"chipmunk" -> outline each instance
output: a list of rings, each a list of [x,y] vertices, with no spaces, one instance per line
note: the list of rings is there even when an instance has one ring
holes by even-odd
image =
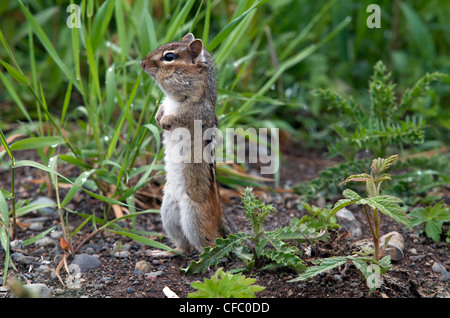
[[[202,251],[205,246],[213,246],[216,238],[223,237],[232,232],[231,226],[222,209],[216,172],[215,160],[205,160],[202,155],[203,149],[209,145],[214,144],[214,140],[201,140],[202,149],[194,149],[194,121],[201,120],[202,137],[206,129],[217,129],[218,119],[215,110],[217,91],[215,76],[215,68],[213,60],[200,39],[195,39],[193,33],[188,33],[183,37],[181,42],[173,42],[162,45],[145,57],[141,62],[141,67],[154,78],[165,95],[164,99],[157,112],[155,118],[157,123],[163,130],[163,143],[165,147],[165,153],[164,157],[166,174],[166,181],[161,209],[161,217],[163,229],[176,246],[176,250],[185,253],[195,250]],[[188,150],[183,155],[183,159],[198,159],[200,154],[201,161],[185,160],[179,162],[173,158],[174,151],[180,152],[178,147],[184,142]],[[190,137],[182,141],[172,136],[177,128],[187,129]]]

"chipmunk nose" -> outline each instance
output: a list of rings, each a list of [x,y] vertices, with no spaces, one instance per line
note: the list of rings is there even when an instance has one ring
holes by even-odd
[[[144,59],[142,60],[141,60],[140,64],[143,69],[147,68],[146,67],[145,59]]]

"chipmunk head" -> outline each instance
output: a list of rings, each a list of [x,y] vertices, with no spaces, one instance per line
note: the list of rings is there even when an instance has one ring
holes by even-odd
[[[146,56],[141,62],[141,67],[156,80],[158,84],[165,94],[170,96],[178,100],[182,100],[194,95],[203,94],[206,89],[211,89],[216,90],[215,86],[214,71],[214,63],[210,55],[204,47],[201,39],[195,39],[192,33],[188,33],[183,38],[181,42],[173,42],[162,45]],[[207,87],[213,85],[215,87]]]

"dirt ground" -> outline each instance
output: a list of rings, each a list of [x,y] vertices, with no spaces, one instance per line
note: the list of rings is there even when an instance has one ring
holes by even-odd
[[[9,269],[8,277],[16,276],[24,283],[42,283],[50,288],[52,297],[58,298],[75,297],[98,298],[167,298],[163,291],[166,286],[182,299],[194,290],[189,283],[211,276],[217,269],[211,269],[206,274],[186,275],[179,270],[187,267],[190,261],[198,259],[198,252],[185,257],[153,258],[148,253],[153,249],[125,237],[107,232],[102,232],[92,237],[78,252],[99,256],[101,267],[81,273],[80,282],[76,288],[64,287],[54,273],[63,253],[59,244],[39,248],[34,243],[19,250],[25,256],[33,256],[35,261],[30,264],[15,263],[17,270]],[[382,217],[382,234],[397,230],[405,240],[404,257],[399,261],[393,262],[393,266],[383,277],[383,284],[371,295],[359,271],[353,266],[342,266],[304,282],[287,282],[297,276],[294,271],[286,268],[270,271],[255,271],[243,273],[248,277],[256,277],[256,284],[267,287],[256,295],[261,298],[449,298],[448,282],[439,281],[439,275],[432,271],[433,263],[438,262],[449,270],[450,264],[448,245],[444,242],[437,244],[414,229],[407,229],[386,217]],[[295,153],[283,153],[281,168],[281,188],[315,177],[320,170],[335,163],[319,153],[306,151]],[[300,217],[305,213],[297,209],[297,196],[291,192],[272,193],[258,189],[257,194],[277,208],[277,212],[270,216],[265,225],[270,229],[288,225],[292,217]],[[310,265],[312,260],[336,255],[348,255],[353,238],[345,235],[345,230],[340,229],[330,234],[330,240],[311,246],[311,255],[302,259]],[[21,168],[16,171],[16,187],[20,198],[32,200],[40,196],[48,195],[46,188],[42,186],[42,175],[32,168]],[[239,231],[249,230],[239,198],[230,191],[224,191],[224,209]],[[101,213],[103,205],[81,191],[70,204],[73,210],[90,214],[94,211]],[[138,230],[162,232],[161,224],[157,213],[138,217]],[[18,226],[17,238],[23,240],[37,234],[25,226]],[[238,259],[225,259],[220,266],[226,270],[244,266]],[[0,170],[0,187],[9,190],[9,171]],[[86,225],[74,238],[75,245],[92,232],[92,227]],[[362,212],[350,208],[362,225],[364,239],[369,237]],[[69,215],[70,231],[74,231],[83,220],[77,216]],[[59,216],[56,214],[45,221],[44,230],[60,223]],[[150,265],[149,272],[136,271],[136,263],[144,260]],[[5,253],[0,247],[0,277],[3,277]],[[113,256],[118,245],[129,252],[123,257]],[[24,224],[26,219],[42,217],[34,211],[19,220]],[[3,288],[0,292],[0,298],[10,297],[10,292]],[[158,205],[158,199],[148,198],[147,203]],[[152,237],[166,244],[171,244],[163,237]],[[64,280],[68,277],[63,267],[60,274]],[[23,151],[23,156],[34,155]],[[74,255],[68,257],[69,265]],[[127,220],[120,225],[127,225]]]

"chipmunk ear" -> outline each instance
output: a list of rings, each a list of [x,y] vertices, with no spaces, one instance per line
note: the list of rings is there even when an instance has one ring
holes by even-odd
[[[201,40],[199,39],[194,39],[196,40],[192,40],[188,45],[188,48],[190,51],[193,59],[199,56],[202,52],[203,48],[203,44]]]
[[[195,38],[193,34],[191,33],[186,34],[182,39],[182,42],[190,42],[194,40]]]

